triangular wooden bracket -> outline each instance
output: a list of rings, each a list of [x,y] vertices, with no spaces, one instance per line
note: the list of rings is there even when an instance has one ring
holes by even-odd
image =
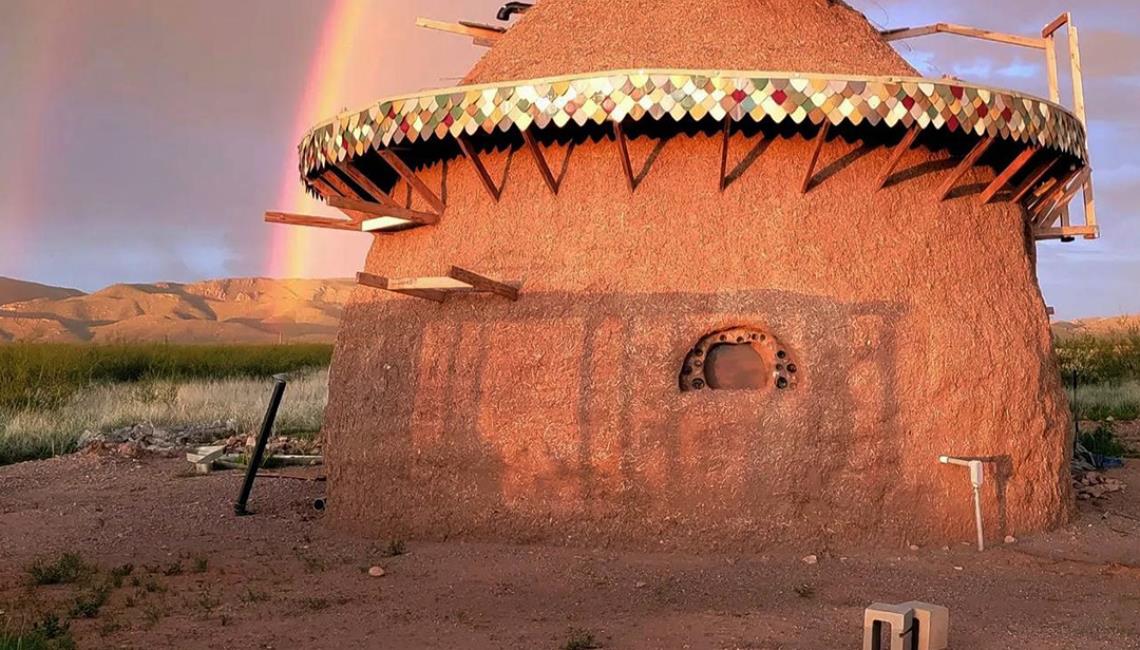
[[[357,272],[357,281],[360,285],[442,303],[449,295],[464,293],[493,293],[514,301],[518,299],[518,283],[507,283],[498,281],[459,267],[452,266],[447,277],[390,278],[364,272]]]
[[[915,125],[907,132],[899,143],[894,148],[888,161],[881,171],[878,178],[876,186],[876,190],[881,190],[886,186],[903,157],[911,148],[917,139],[921,131],[921,127]]]
[[[1053,169],[1060,160],[1060,157],[1054,157],[1042,162],[1034,171],[1028,174],[1021,184],[1013,189],[1009,202],[1014,203],[1020,203],[1036,186],[1047,173]]]
[[[560,187],[560,182],[555,178],[543,153],[539,144],[530,129],[523,130],[523,136],[526,144],[531,153],[546,184],[553,194],[557,195]]]
[[[987,204],[991,202],[998,193],[1005,188],[1016,174],[1027,165],[1036,154],[1038,150],[1034,148],[1030,147],[1022,151],[994,180],[982,193],[980,199],[982,204]]]
[[[440,217],[434,214],[405,208],[401,206],[394,206],[378,203],[340,197],[333,197],[328,200],[328,204],[343,211],[365,215],[371,217],[388,218],[402,220],[418,225],[432,225],[438,223]]]
[[[801,194],[805,194],[810,190],[815,173],[815,169],[821,154],[823,146],[826,141],[829,131],[831,123],[825,120],[820,127],[815,139],[815,146],[804,176],[801,186]]]
[[[506,180],[506,172],[500,184],[496,185],[489,172],[483,163],[476,149],[466,136],[462,135],[456,139],[461,150],[474,167],[481,182],[489,194],[495,202],[499,201],[502,195]]]
[[[994,139],[989,136],[985,136],[976,143],[938,190],[938,201],[945,201],[949,196],[957,183],[977,162],[993,143]]]
[[[437,215],[442,215],[446,207],[445,203],[433,192],[395,152],[389,149],[380,149],[378,152],[381,158],[417,193],[435,210]]]
[[[519,288],[513,284],[498,281],[457,266],[452,266],[447,276],[473,286],[478,291],[493,293],[513,301],[517,301],[519,296]]]
[[[354,167],[350,162],[339,168],[368,195],[368,200],[391,206],[398,206],[398,203],[386,192],[379,187],[360,170]]]

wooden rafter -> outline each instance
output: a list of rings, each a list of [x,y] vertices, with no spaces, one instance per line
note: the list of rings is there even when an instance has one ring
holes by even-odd
[[[523,136],[526,144],[533,157],[545,183],[553,194],[557,195],[559,188],[559,182],[554,176],[544,155],[539,144],[531,130],[523,130]]]
[[[506,30],[499,27],[467,22],[451,23],[420,17],[416,21],[416,25],[420,27],[470,37],[475,45],[491,47],[502,37]]]
[[[457,138],[457,142],[461,150],[474,167],[484,187],[495,202],[500,200],[505,184],[505,177],[502,185],[496,186],[489,172],[484,165],[473,144],[469,141],[467,137],[461,135]]]
[[[386,192],[379,187],[361,171],[350,164],[346,164],[340,169],[369,196],[370,200],[387,205],[394,206],[398,205],[396,201]]]
[[[333,168],[328,168],[320,176],[318,180],[335,189],[337,195],[352,198],[359,198],[359,194],[354,190],[337,174]]]
[[[1055,212],[1059,209],[1064,209],[1083,186],[1091,173],[1090,169],[1086,167],[1074,171],[1061,183],[1039,204],[1040,209],[1037,226],[1040,227],[1050,223],[1052,215],[1061,216]]]
[[[614,120],[613,127],[617,143],[623,170],[629,188],[632,193],[636,188],[636,181],[633,171],[626,136],[620,122]]]
[[[271,211],[265,213],[264,218],[265,222],[270,223],[326,229],[361,232],[360,223],[341,219],[294,214],[288,213]]]
[[[815,174],[815,169],[822,151],[823,146],[827,138],[830,126],[830,122],[824,121],[818,131],[815,140],[815,146],[807,167],[805,173],[801,187],[801,194],[806,194],[809,190]]]
[[[345,196],[340,191],[327,182],[322,177],[309,179],[309,185],[323,198],[327,199],[334,196]]]
[[[381,158],[399,175],[426,201],[435,209],[437,214],[442,215],[446,207],[444,203],[395,152],[389,149],[380,149],[378,152]]]
[[[938,23],[921,27],[893,29],[880,32],[885,41],[894,41],[942,33],[950,34],[1036,49],[1045,49],[1045,39],[1041,38],[1016,35],[949,23]]]
[[[1053,157],[1041,163],[1034,171],[1027,175],[1020,185],[1013,190],[1010,200],[1011,203],[1020,203],[1036,185],[1044,178],[1047,173],[1053,169],[1060,160],[1060,157]]]
[[[327,201],[330,206],[346,211],[358,213],[373,217],[387,217],[399,219],[421,225],[430,225],[438,223],[440,217],[434,214],[401,207],[366,201],[341,197],[332,197]]]
[[[724,121],[723,136],[721,155],[719,181],[719,189],[722,193],[726,189],[727,183],[727,168],[732,120],[730,117],[726,116]]]
[[[978,141],[945,181],[938,191],[938,201],[945,201],[950,195],[958,181],[976,164],[983,154],[987,151],[994,141],[992,137],[986,136]]]
[[[1084,225],[1086,226],[1079,226],[1056,228],[1044,228],[1035,230],[1034,235],[1036,240],[1048,240],[1055,239],[1070,240],[1080,236],[1086,239],[1096,239],[1099,233],[1096,227]]]
[[[881,171],[877,183],[877,189],[881,190],[885,187],[900,162],[906,153],[913,145],[921,131],[920,127],[915,125],[907,132],[892,152],[890,158]]]
[[[1015,175],[1026,166],[1038,151],[1032,148],[1026,148],[1006,167],[982,193],[980,199],[983,204],[987,204],[991,202],[998,192],[1005,188]]]
[[[514,285],[498,281],[457,266],[452,266],[448,272],[449,277],[472,286],[477,290],[496,294],[512,301],[518,301],[519,289]]]

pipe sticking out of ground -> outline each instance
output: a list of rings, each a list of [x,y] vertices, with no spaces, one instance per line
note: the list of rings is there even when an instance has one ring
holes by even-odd
[[[979,460],[972,460],[942,455],[938,460],[944,464],[952,464],[969,468],[970,480],[973,489],[978,551],[984,551],[984,538],[981,499],[981,488],[984,483],[984,475],[983,462]]]

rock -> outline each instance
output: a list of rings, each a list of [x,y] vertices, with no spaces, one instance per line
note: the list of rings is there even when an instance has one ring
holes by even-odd
[[[813,554],[805,556],[800,560],[806,564],[813,565],[818,563],[818,557]]]
[[[912,544],[908,547],[910,551],[917,551],[921,548],[919,546]]]
[[[373,566],[368,570],[368,574],[373,577],[383,577],[386,572],[382,567],[378,566]]]
[[[639,581],[635,583],[635,588],[641,589],[647,586],[647,583],[643,581]]]
[[[1017,540],[1014,536],[1010,535],[1007,535],[1004,539],[1004,543],[1007,544],[1012,544],[1017,542]]]

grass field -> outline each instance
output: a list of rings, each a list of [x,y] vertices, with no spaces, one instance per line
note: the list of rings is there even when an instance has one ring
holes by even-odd
[[[330,345],[229,346],[112,345],[108,346],[61,345],[0,345],[0,465],[71,452],[84,430],[106,431],[143,422],[164,426],[199,424],[236,419],[239,431],[253,430],[265,412],[273,373],[293,373],[277,422],[278,433],[315,433],[320,429],[327,392],[327,368],[331,355]]]

